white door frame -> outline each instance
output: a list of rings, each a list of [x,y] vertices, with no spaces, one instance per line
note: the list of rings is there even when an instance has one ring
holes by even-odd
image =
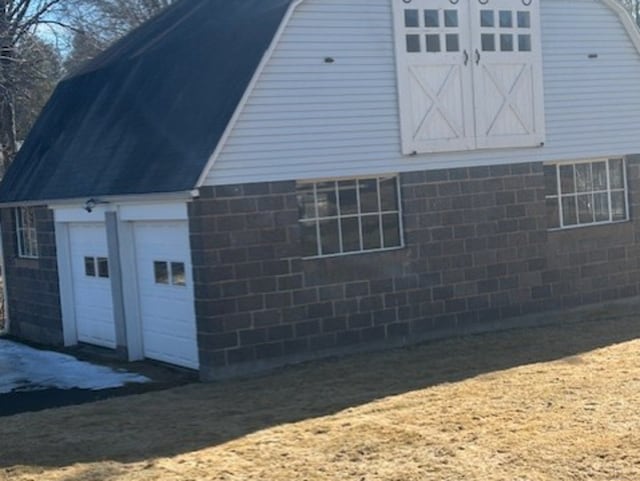
[[[54,207],[55,232],[64,342],[65,346],[78,345],[77,324],[71,263],[70,238],[70,223],[104,223],[105,229],[116,232],[107,232],[109,254],[118,253],[120,266],[127,266],[120,269],[120,277],[112,276],[112,291],[114,310],[114,322],[117,322],[116,306],[121,306],[121,316],[125,325],[116,328],[118,348],[126,348],[128,361],[134,361],[144,359],[142,327],[136,263],[136,255],[133,229],[135,221],[189,221],[186,202],[156,203],[98,206],[89,212],[80,207]],[[112,217],[116,213],[116,222],[108,221],[107,216]]]
[[[145,359],[143,329],[138,282],[137,264],[134,231],[134,222],[164,221],[168,222],[175,221],[183,221],[188,222],[188,212],[186,203],[160,203],[152,204],[124,205],[119,208],[119,219],[118,226],[121,262],[127,268],[122,270],[122,284],[125,313],[128,352],[130,361]]]
[[[64,346],[73,346],[78,344],[77,323],[75,311],[75,298],[73,288],[73,278],[71,261],[70,236],[70,223],[105,223],[106,208],[98,207],[90,213],[80,207],[70,208],[54,209],[55,235],[57,253],[56,257],[58,270],[60,298],[62,317]]]

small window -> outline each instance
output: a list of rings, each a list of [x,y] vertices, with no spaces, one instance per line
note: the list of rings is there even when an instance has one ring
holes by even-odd
[[[397,177],[372,178],[315,183],[300,183],[297,188],[300,217],[302,252],[304,257],[319,257],[371,251],[394,249],[402,246],[401,225],[398,182]]]
[[[501,28],[512,28],[513,26],[513,19],[512,12],[508,10],[504,11],[500,11],[499,14],[499,24]]]
[[[35,259],[39,257],[35,211],[33,208],[24,207],[15,209],[16,228],[18,257],[25,258]]]
[[[429,34],[427,35],[426,36],[426,51],[429,52],[441,52],[440,36],[436,34],[434,35]]]
[[[84,259],[85,271],[85,275],[88,277],[96,277],[96,273],[95,258],[93,257],[85,257]]]
[[[544,167],[546,199],[547,225],[552,229],[625,221],[629,219],[626,180],[625,163],[623,159],[603,160],[565,164],[548,165]]]
[[[519,11],[517,15],[518,19],[518,28],[530,28],[531,26],[531,19],[530,12],[526,11]]]
[[[162,284],[169,285],[169,272],[168,263],[163,261],[154,261],[154,270],[155,280],[156,284]]]
[[[459,35],[457,34],[447,34],[446,37],[446,48],[447,52],[456,52],[460,51],[459,40]]]
[[[412,53],[420,52],[421,51],[420,42],[420,36],[418,35],[406,35],[406,46],[407,52]]]
[[[444,10],[445,27],[451,28],[454,28],[459,26],[458,14],[458,10]]]
[[[481,37],[481,42],[482,50],[486,52],[491,52],[496,50],[495,41],[495,36],[492,34],[482,34]]]
[[[88,277],[110,278],[109,269],[109,263],[107,257],[84,257],[84,261],[85,275]]]
[[[98,268],[98,277],[103,278],[109,278],[109,266],[108,259],[104,257],[98,257],[96,261]]]
[[[177,286],[183,287],[187,285],[186,272],[185,264],[182,262],[154,261],[154,270],[155,282],[156,284]]]
[[[435,28],[439,27],[439,11],[437,10],[425,10],[425,26],[429,28]]]
[[[172,284],[179,286],[186,286],[185,268],[185,264],[181,262],[171,262],[171,268]]]
[[[494,10],[481,10],[480,15],[481,27],[486,27],[490,28],[495,26],[494,14]]]
[[[411,28],[415,27],[419,27],[419,11],[414,9],[407,9],[409,10],[405,10],[405,26]]]
[[[532,45],[531,36],[527,34],[525,35],[519,35],[518,38],[518,50],[522,52],[530,52],[532,49]]]
[[[509,34],[501,34],[500,37],[501,51],[505,52],[514,50],[513,35]]]

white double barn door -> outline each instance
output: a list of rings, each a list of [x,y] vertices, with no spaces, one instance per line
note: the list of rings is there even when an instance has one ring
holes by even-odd
[[[494,148],[537,146],[544,140],[544,108],[542,80],[542,62],[539,17],[539,0],[393,0],[396,37],[396,51],[403,148],[404,154]]]
[[[198,355],[193,286],[188,226],[186,221],[164,222],[132,222],[134,242],[135,260],[134,265],[122,265],[122,270],[135,271],[137,298],[137,318],[144,357],[195,369],[198,365]],[[106,228],[104,223],[71,223],[69,227],[69,247],[76,328],[78,341],[109,348],[116,348],[116,325],[113,306],[111,261],[108,252]]]

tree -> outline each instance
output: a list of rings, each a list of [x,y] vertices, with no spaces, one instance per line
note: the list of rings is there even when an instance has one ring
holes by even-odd
[[[37,36],[33,35],[23,39],[18,48],[24,60],[20,68],[20,73],[15,83],[15,99],[16,131],[18,141],[25,139],[27,134],[63,73],[61,57],[57,49]]]
[[[629,11],[635,19],[636,23],[640,26],[640,0],[619,0]]]
[[[156,15],[176,0],[76,0],[72,8],[67,8],[66,13],[68,20],[76,28],[73,36],[71,52],[65,61],[65,68],[67,72],[71,72],[85,61],[91,59],[98,53],[139,25]]]
[[[17,150],[16,117],[16,102],[17,98],[24,95],[24,86],[33,78],[42,78],[37,69],[43,65],[30,56],[36,52],[43,53],[43,41],[36,39],[36,31],[46,25],[64,25],[60,20],[59,11],[61,0],[0,0],[0,148],[2,155],[2,171],[4,172],[13,158]]]
[[[91,34],[86,32],[83,28],[78,27],[76,31],[73,34],[70,51],[64,60],[64,69],[68,74],[73,72],[73,71],[85,62],[93,58],[105,48],[105,45],[102,40],[97,38]]]

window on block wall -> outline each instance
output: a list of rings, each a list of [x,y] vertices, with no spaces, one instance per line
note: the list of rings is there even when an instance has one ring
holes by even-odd
[[[312,182],[299,182],[297,188],[303,255],[308,258],[330,256],[395,249],[403,246],[403,237],[401,221],[399,185],[397,176],[380,177]]]
[[[35,259],[39,257],[38,247],[35,209],[26,207],[15,208],[15,216],[17,241],[18,257],[22,258]]]
[[[629,219],[628,196],[625,159],[617,158],[565,163],[551,164],[544,167],[546,198],[547,224],[549,229],[558,229],[625,221]]]

